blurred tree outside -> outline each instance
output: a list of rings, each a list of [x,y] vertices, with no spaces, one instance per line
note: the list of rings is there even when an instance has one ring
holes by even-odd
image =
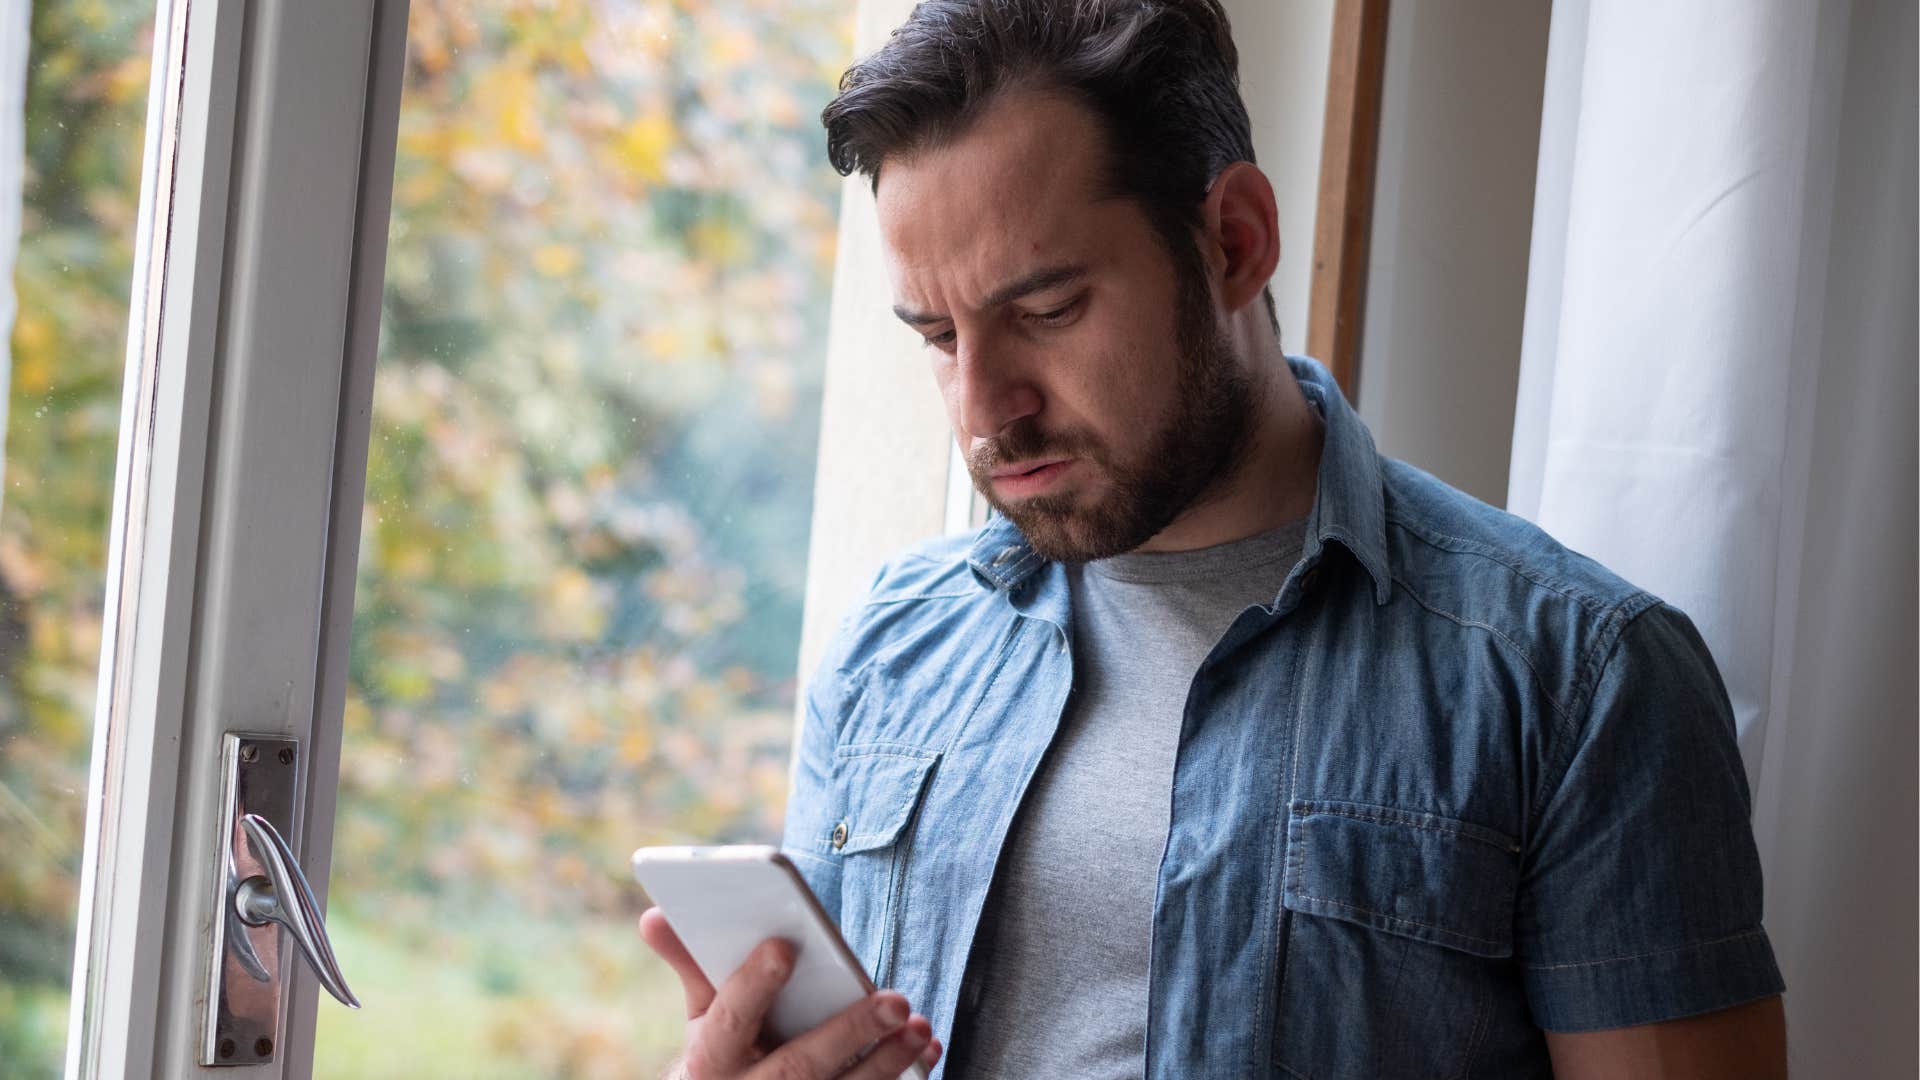
[[[65,1037],[110,516],[151,48],[152,0],[37,0],[30,14],[21,242],[13,274],[18,308],[10,339],[12,369],[7,404],[5,490],[0,499],[0,1076],[57,1076]]]
[[[317,1076],[628,1076],[658,1069],[681,1038],[679,989],[631,931],[642,900],[625,858],[639,843],[771,840],[784,798],[839,185],[826,163],[817,117],[850,55],[853,5],[836,0],[412,0],[328,910],[345,972],[368,1007],[356,1014],[322,1002]],[[64,1032],[149,54],[152,0],[34,0],[27,124],[27,171],[0,553],[0,1075],[56,1074]]]
[[[631,923],[643,903],[626,858],[639,843],[769,841],[777,837],[785,793],[839,188],[817,119],[850,56],[853,6],[840,0],[601,0],[590,2],[414,0],[410,23],[328,912],[345,934],[341,962],[369,1009],[356,1015],[323,1003],[316,1075],[365,1077],[412,1060],[391,1050],[425,1038],[457,1055],[447,1075],[625,1076],[662,1067],[682,1037],[678,982],[639,945]]]

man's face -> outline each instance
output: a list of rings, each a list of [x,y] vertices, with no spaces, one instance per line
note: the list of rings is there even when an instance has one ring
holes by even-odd
[[[1143,545],[1233,470],[1252,429],[1252,381],[1228,339],[1197,256],[1183,273],[1138,203],[1101,196],[1102,139],[1090,113],[1076,103],[1052,95],[1018,94],[998,101],[957,141],[886,162],[875,194],[897,313],[921,333],[959,445],[978,489],[1045,557],[1069,562],[1103,558]]]

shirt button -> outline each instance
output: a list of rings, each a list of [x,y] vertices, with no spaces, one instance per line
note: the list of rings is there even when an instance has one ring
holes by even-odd
[[[832,847],[837,851],[843,848],[848,839],[849,831],[846,821],[840,821],[834,828],[831,838]]]

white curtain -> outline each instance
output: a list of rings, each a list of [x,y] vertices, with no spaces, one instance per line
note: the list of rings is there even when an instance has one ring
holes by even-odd
[[[1916,170],[1915,7],[1912,0],[1691,0],[1681,3],[1556,0],[1553,12],[1508,506],[1691,614],[1710,644],[1727,682],[1756,803],[1755,823],[1768,878],[1767,923],[1785,973],[1794,1074],[1812,1076],[1914,1076],[1916,854]]]

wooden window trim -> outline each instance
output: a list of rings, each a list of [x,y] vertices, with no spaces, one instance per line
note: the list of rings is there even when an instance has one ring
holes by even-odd
[[[1385,53],[1388,0],[1337,0],[1333,24],[1308,315],[1308,352],[1326,363],[1349,400],[1357,399],[1361,330],[1376,173]]]

